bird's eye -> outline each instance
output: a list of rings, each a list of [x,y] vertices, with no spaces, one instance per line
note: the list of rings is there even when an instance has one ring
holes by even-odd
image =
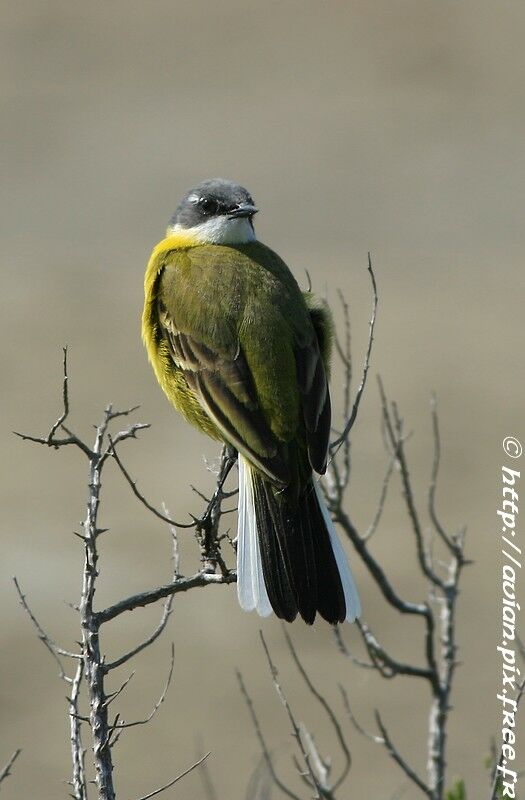
[[[217,213],[219,209],[219,205],[217,201],[211,198],[202,197],[199,201],[199,205],[202,210],[205,214],[209,215]]]

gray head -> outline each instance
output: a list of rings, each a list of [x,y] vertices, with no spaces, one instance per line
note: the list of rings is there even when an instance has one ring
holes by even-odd
[[[188,192],[183,198],[170,221],[169,231],[173,233],[183,230],[194,235],[198,241],[221,244],[251,241],[255,239],[252,218],[257,211],[252,198],[247,190],[234,182],[222,179],[212,179],[203,182]]]

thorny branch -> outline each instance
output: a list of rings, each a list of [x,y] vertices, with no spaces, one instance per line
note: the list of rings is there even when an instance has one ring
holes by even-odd
[[[149,426],[137,423],[112,435],[110,425],[116,418],[130,415],[135,409],[119,412],[108,406],[91,446],[79,438],[66,424],[70,412],[66,348],[64,352],[62,394],[63,410],[45,437],[17,434],[23,439],[55,448],[74,444],[89,460],[89,502],[81,536],[86,554],[80,608],[82,634],[81,653],[74,653],[57,646],[36,620],[15,580],[20,601],[44,644],[59,665],[61,677],[71,685],[69,705],[73,767],[72,785],[75,800],[88,800],[80,725],[88,719],[79,713],[80,684],[85,675],[90,707],[90,723],[99,800],[114,799],[111,750],[125,728],[150,722],[165,698],[173,671],[173,650],[168,680],[160,698],[147,718],[127,723],[118,715],[110,723],[107,709],[128,685],[131,675],[113,692],[106,693],[105,676],[154,642],[166,628],[175,594],[214,583],[229,584],[236,580],[235,570],[228,569],[222,556],[219,529],[225,499],[236,493],[223,490],[236,456],[225,447],[222,452],[215,490],[210,500],[194,490],[207,504],[200,517],[191,515],[191,522],[177,523],[164,508],[162,512],[145,497],[126,468],[116,447]],[[465,530],[449,534],[438,517],[436,502],[441,449],[437,409],[433,398],[431,410],[434,451],[426,507],[432,528],[451,557],[445,567],[433,557],[429,534],[424,528],[414,494],[406,450],[407,437],[396,403],[389,403],[382,385],[379,381],[383,436],[389,457],[377,508],[368,530],[360,533],[343,507],[351,472],[349,435],[357,417],[369,370],[378,302],[378,291],[369,253],[368,266],[373,292],[373,307],[361,381],[352,404],[351,393],[352,368],[349,309],[342,295],[345,334],[343,344],[336,338],[336,348],[344,368],[343,400],[344,418],[343,430],[331,444],[325,494],[333,520],[346,533],[387,604],[404,615],[419,617],[423,622],[423,665],[408,664],[391,655],[364,621],[357,621],[368,660],[359,659],[349,652],[339,629],[336,633],[339,646],[356,664],[377,671],[383,678],[416,677],[427,681],[431,694],[429,726],[427,774],[424,780],[398,751],[378,712],[375,717],[379,735],[366,732],[352,714],[346,690],[342,689],[344,705],[355,729],[385,749],[404,773],[430,800],[443,800],[446,774],[446,742],[451,690],[456,666],[456,612],[461,572],[468,562],[464,555]],[[102,610],[95,610],[93,602],[98,571],[98,538],[105,532],[98,524],[102,470],[108,460],[117,466],[136,498],[155,516],[170,526],[175,551],[172,581],[127,597]],[[370,548],[370,541],[378,528],[393,474],[400,476],[402,493],[421,571],[429,583],[428,595],[421,603],[402,598]],[[341,725],[330,706],[311,681],[292,642],[285,631],[289,651],[308,690],[325,711],[340,745],[344,761],[340,775],[332,780],[330,761],[321,757],[312,736],[297,720],[279,682],[278,672],[262,634],[261,638],[274,685],[287,713],[302,765],[294,756],[294,762],[303,781],[316,798],[335,800],[335,792],[349,773],[351,758]],[[100,627],[124,613],[156,602],[165,599],[159,624],[144,641],[111,662],[107,662],[100,649]],[[188,578],[179,573],[176,529],[194,529],[201,553],[201,570]],[[267,775],[288,798],[302,800],[279,779],[251,699],[239,672],[239,685],[249,711],[262,752],[262,762]],[[173,780],[139,799],[146,800],[168,789],[205,760],[206,755]],[[61,658],[78,659],[74,677],[67,677]]]
[[[427,773],[425,781],[398,751],[378,712],[375,719],[380,735],[369,734],[361,727],[351,712],[347,694],[343,692],[343,699],[350,719],[359,732],[384,748],[413,783],[431,800],[443,800],[446,774],[446,738],[451,694],[456,666],[456,614],[461,572],[468,563],[464,556],[464,531],[449,535],[440,521],[435,506],[441,448],[436,403],[432,400],[431,413],[434,450],[427,501],[427,512],[434,530],[445,546],[450,559],[442,573],[442,561],[435,564],[430,545],[430,535],[424,530],[413,489],[406,451],[407,436],[396,403],[388,403],[383,387],[379,383],[383,434],[388,456],[388,464],[382,484],[378,505],[371,524],[364,533],[359,532],[345,509],[345,498],[349,485],[351,468],[349,435],[357,416],[369,369],[378,301],[377,287],[370,257],[368,267],[373,289],[373,308],[369,326],[369,338],[361,380],[353,402],[351,397],[352,363],[348,304],[340,294],[344,323],[344,338],[342,342],[336,337],[336,350],[343,365],[343,430],[332,443],[324,491],[333,520],[348,537],[387,604],[405,616],[415,616],[423,621],[422,651],[423,664],[413,664],[392,656],[362,619],[356,622],[369,660],[358,659],[348,651],[340,630],[335,631],[339,648],[359,666],[375,670],[384,678],[392,679],[399,676],[424,679],[432,692],[429,716]],[[370,549],[371,539],[377,531],[386,501],[387,492],[394,474],[400,477],[402,494],[421,572],[429,583],[428,595],[422,602],[415,602],[400,595],[385,569]],[[303,779],[318,793],[334,792],[340,781],[330,788],[324,780],[323,760],[310,753],[308,762],[304,747],[309,735],[300,740],[297,727],[291,717],[292,730],[301,745],[300,754],[307,767]],[[242,682],[241,689],[246,700],[268,769],[276,782],[275,770],[250,698]],[[317,696],[291,643],[287,638],[295,662],[312,695]],[[276,687],[289,713],[290,709],[277,681],[275,668],[267,650],[267,655]],[[280,788],[291,796],[290,791],[280,783]],[[336,726],[336,730],[342,730],[334,715]]]
[[[377,510],[372,523],[364,534],[360,534],[344,508],[345,495],[350,481],[347,426],[335,443],[339,447],[344,444],[342,465],[334,455],[328,469],[325,494],[332,517],[349,538],[382,595],[388,604],[403,614],[419,616],[424,622],[423,644],[424,666],[405,663],[394,657],[385,649],[363,619],[357,622],[369,661],[365,662],[350,655],[355,664],[376,670],[382,677],[391,679],[400,675],[427,680],[431,693],[428,730],[427,778],[423,780],[398,751],[378,714],[375,719],[381,735],[369,737],[383,746],[412,782],[431,800],[443,800],[445,789],[447,731],[454,674],[457,666],[456,651],[456,617],[460,578],[464,567],[469,563],[464,555],[464,529],[450,535],[440,522],[435,506],[441,447],[435,398],[430,406],[434,449],[427,500],[427,510],[432,527],[444,544],[450,557],[443,574],[438,573],[431,550],[431,537],[423,528],[413,489],[406,452],[407,436],[396,404],[388,402],[383,386],[379,380],[382,423],[389,459]],[[394,468],[400,477],[402,494],[411,530],[414,538],[419,566],[430,585],[426,601],[418,603],[402,598],[394,588],[385,570],[370,550],[370,539],[377,529],[386,499],[386,493]],[[348,352],[338,347],[347,382],[351,374]],[[337,637],[340,650],[348,652],[339,630]],[[349,717],[360,733],[365,733],[351,713],[348,706]],[[346,385],[344,394],[348,407],[350,392]],[[365,373],[360,385],[364,386]]]
[[[63,359],[62,412],[45,437],[17,433],[22,439],[58,449],[73,444],[88,458],[88,498],[86,514],[79,537],[84,545],[84,563],[79,611],[81,631],[80,653],[71,652],[56,644],[42,627],[31,610],[16,578],[14,582],[22,606],[34,625],[39,637],[58,665],[60,677],[70,686],[68,701],[72,758],[72,778],[70,782],[75,800],[87,800],[89,783],[85,771],[85,752],[82,742],[82,724],[89,722],[98,800],[115,800],[112,748],[124,730],[130,727],[147,724],[154,717],[165,698],[171,681],[174,665],[173,647],[168,678],[161,696],[145,719],[125,723],[117,713],[113,722],[109,721],[109,707],[129,683],[130,677],[114,693],[106,690],[106,677],[112,671],[126,663],[156,640],[166,628],[175,594],[215,583],[229,584],[236,580],[235,570],[228,569],[221,555],[219,529],[223,501],[233,493],[224,492],[224,484],[235,459],[229,451],[223,450],[216,488],[202,515],[193,517],[192,523],[179,525],[166,513],[162,513],[146,500],[136,487],[116,450],[116,445],[137,437],[137,433],[150,426],[137,422],[112,435],[111,428],[112,421],[131,415],[137,408],[119,411],[107,405],[102,421],[96,428],[93,443],[88,445],[66,425],[70,412],[67,360],[67,351],[65,347]],[[105,609],[95,610],[94,600],[99,572],[99,537],[107,531],[98,522],[100,506],[103,468],[110,459],[116,464],[142,504],[170,526],[173,549],[173,575],[170,583],[126,598]],[[102,626],[122,613],[160,600],[165,599],[159,623],[147,638],[111,662],[107,661],[101,649],[100,636]],[[202,570],[189,578],[180,574],[176,527],[193,528],[201,550]],[[144,796],[141,800],[153,797],[168,789],[205,760],[206,755],[170,782]],[[80,698],[83,678],[86,686],[89,705],[89,718],[79,712]],[[77,660],[77,667],[73,677],[68,675],[62,661],[63,657]],[[7,774],[14,758],[6,768]]]

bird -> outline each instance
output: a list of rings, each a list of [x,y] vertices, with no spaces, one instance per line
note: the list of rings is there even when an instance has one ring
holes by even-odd
[[[145,272],[142,336],[155,376],[170,402],[186,420],[207,435],[230,446],[238,455],[237,595],[241,609],[291,622],[298,616],[311,625],[318,614],[330,624],[352,621],[361,614],[359,596],[348,561],[325,503],[318,479],[327,469],[331,423],[329,380],[333,322],[327,303],[309,291],[303,292],[285,262],[255,236],[254,217],[258,210],[248,190],[233,181],[218,178],[203,181],[184,195],[169,223],[165,237],[154,247]]]

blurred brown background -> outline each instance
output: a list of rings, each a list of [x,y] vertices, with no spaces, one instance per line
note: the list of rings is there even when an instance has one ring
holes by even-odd
[[[64,685],[17,603],[10,578],[16,572],[40,620],[67,647],[78,637],[74,612],[65,604],[78,598],[81,563],[79,543],[71,534],[84,514],[86,466],[79,454],[22,444],[10,431],[45,432],[59,409],[61,346],[70,346],[72,424],[87,436],[108,400],[121,407],[141,403],[140,417],[154,426],[121,454],[151,501],[166,500],[174,516],[201,509],[188,484],[209,485],[202,456],[215,457],[217,448],[183,423],[165,402],[146,361],[139,337],[143,268],[182,192],[205,177],[228,176],[247,185],[262,210],[256,219],[259,236],[284,257],[304,284],[304,269],[335,305],[338,286],[350,302],[356,363],[361,364],[371,303],[365,253],[372,250],[381,298],[371,378],[354,434],[351,504],[354,521],[364,529],[373,515],[385,464],[374,375],[379,371],[414,433],[408,448],[419,501],[423,506],[430,467],[429,395],[435,389],[440,405],[444,452],[439,504],[446,525],[469,524],[468,553],[476,562],[464,579],[459,621],[460,655],[449,744],[450,776],[464,775],[471,799],[486,796],[485,754],[498,725],[499,548],[496,515],[500,493],[501,439],[519,434],[522,404],[522,255],[524,99],[523,4],[516,2],[358,1],[344,2],[126,1],[82,3],[22,0],[2,4],[2,231],[2,567],[0,581],[2,764],[16,746],[25,751],[2,790],[6,798],[65,798],[70,767]],[[257,744],[234,680],[234,667],[243,670],[282,773],[288,773],[292,741],[260,652],[257,617],[240,613],[233,588],[202,589],[177,600],[168,635],[135,662],[136,676],[120,706],[127,720],[148,713],[167,675],[170,636],[176,643],[175,679],[167,700],[151,727],[129,731],[115,750],[117,796],[135,797],[178,773],[205,748],[213,751],[208,765],[220,798],[242,798],[258,757]],[[425,769],[427,688],[400,678],[388,684],[343,662],[325,625],[291,628],[314,680],[340,709],[337,682],[344,681],[363,726],[373,728],[373,708],[380,707],[393,737],[421,774]],[[99,604],[169,578],[168,534],[137,503],[114,469],[105,477],[102,520],[111,530],[103,545]],[[413,546],[396,485],[375,545],[401,594],[420,599],[425,589],[414,562]],[[355,763],[344,797],[419,797],[383,752],[348,728]],[[356,565],[366,618],[395,653],[421,659],[420,625],[388,612],[360,564]],[[316,729],[322,750],[337,752],[286,655],[278,623],[262,622],[298,716]],[[105,650],[115,655],[150,629],[157,616],[151,609],[122,618],[106,635]],[[194,772],[171,793],[186,800],[204,797],[200,776]],[[184,547],[184,572],[196,567],[196,546]],[[345,639],[357,648],[357,632],[348,625]]]

